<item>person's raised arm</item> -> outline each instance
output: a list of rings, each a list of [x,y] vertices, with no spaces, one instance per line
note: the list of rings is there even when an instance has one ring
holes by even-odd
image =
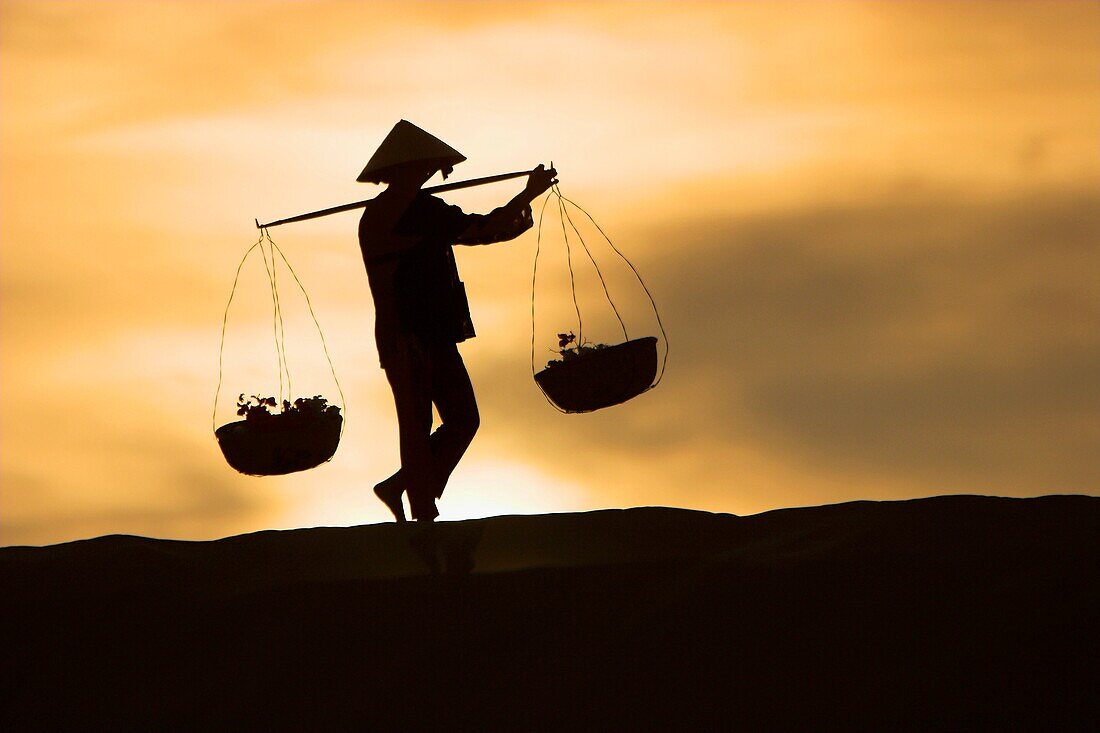
[[[546,169],[542,163],[531,172],[523,191],[506,204],[504,208],[514,207],[519,208],[529,208],[533,201],[558,182],[556,178],[557,173],[555,168]]]
[[[456,244],[471,245],[487,244],[504,241],[516,238],[532,226],[531,203],[542,194],[558,182],[556,169],[552,168],[547,169],[541,164],[529,175],[527,184],[524,189],[506,204],[484,215],[467,215],[469,223],[456,239]]]

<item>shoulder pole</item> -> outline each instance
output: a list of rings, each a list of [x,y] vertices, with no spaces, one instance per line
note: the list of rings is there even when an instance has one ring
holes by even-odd
[[[530,175],[535,170],[526,170],[449,183],[422,189],[423,192],[431,194],[492,183],[496,182]],[[256,228],[263,229],[284,224],[317,218],[358,208],[364,207],[371,199],[364,200],[324,209],[262,224],[256,219]]]

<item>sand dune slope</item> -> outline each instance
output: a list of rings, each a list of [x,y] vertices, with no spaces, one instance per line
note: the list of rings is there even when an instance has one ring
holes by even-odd
[[[3,673],[0,730],[77,729],[644,730],[983,728],[1089,729],[1095,726],[1100,560],[1100,497],[1056,496],[1030,499],[950,496],[899,502],[859,502],[740,517],[662,508],[496,518],[423,527],[390,525],[263,532],[205,543],[113,536],[47,547],[0,549]]]

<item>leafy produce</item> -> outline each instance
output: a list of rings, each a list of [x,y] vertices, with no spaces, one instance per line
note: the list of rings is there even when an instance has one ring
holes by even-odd
[[[283,415],[320,416],[318,415],[339,416],[340,408],[335,405],[328,405],[327,399],[319,395],[309,398],[296,398],[293,403],[284,399],[279,412],[272,411],[279,408],[279,404],[274,396],[262,397],[255,394],[248,398],[242,393],[237,402],[237,415],[242,416],[249,421],[257,421],[269,419]]]

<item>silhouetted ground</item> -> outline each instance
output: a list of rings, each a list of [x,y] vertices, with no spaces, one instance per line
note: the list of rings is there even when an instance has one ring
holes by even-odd
[[[142,729],[571,730],[1096,729],[1100,498],[1069,496],[1019,499],[955,496],[887,503],[862,502],[773,512],[744,518],[663,508],[497,518],[420,527],[390,525],[263,532],[211,542],[185,542],[114,536],[41,548],[0,548],[3,668],[0,730]]]

